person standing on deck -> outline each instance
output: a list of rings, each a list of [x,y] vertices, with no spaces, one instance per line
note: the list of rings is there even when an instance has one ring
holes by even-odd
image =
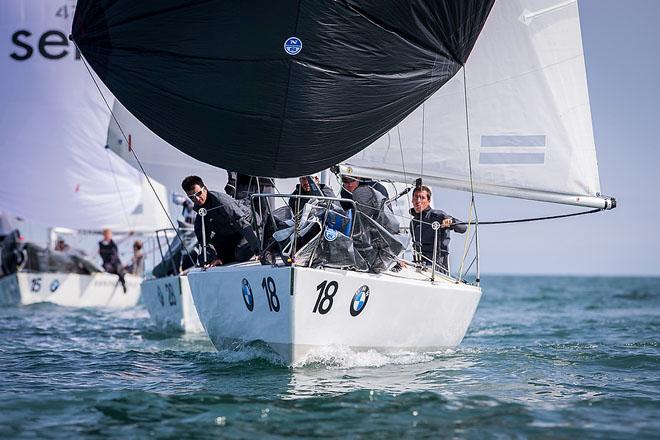
[[[436,262],[441,272],[448,274],[448,259],[450,236],[450,231],[453,230],[458,233],[463,233],[467,231],[467,226],[462,224],[457,224],[456,220],[441,210],[432,209],[430,205],[432,193],[430,188],[422,185],[416,188],[413,192],[413,207],[410,211],[413,218],[410,224],[411,235],[413,240],[413,247],[414,251],[423,256],[422,262],[426,265],[431,265],[433,260],[435,236],[436,232],[432,227],[433,222],[440,222],[440,228],[437,232],[438,234],[436,258]]]

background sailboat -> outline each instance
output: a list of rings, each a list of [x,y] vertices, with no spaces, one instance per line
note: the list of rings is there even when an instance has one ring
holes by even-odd
[[[116,232],[150,232],[169,224],[146,178],[111,151],[105,148],[110,114],[76,51],[65,38],[72,19],[71,13],[64,14],[53,2],[43,0],[30,2],[13,0],[1,3],[2,50],[10,55],[2,59],[3,80],[0,84],[0,92],[4,104],[0,112],[0,149],[3,159],[0,163],[0,209],[43,227],[62,227],[75,230],[96,231],[109,227]],[[16,302],[16,293],[20,293],[19,301],[25,303],[48,299],[66,305],[96,305],[125,306],[135,304],[139,295],[139,278],[129,278],[129,293],[124,295],[114,275],[103,274],[87,275],[61,273],[55,274],[23,272],[3,279],[4,302]],[[153,180],[157,196],[166,200],[165,188]]]

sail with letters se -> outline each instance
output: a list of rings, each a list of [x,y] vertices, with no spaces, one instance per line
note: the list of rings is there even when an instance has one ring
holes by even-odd
[[[217,0],[163,0],[156,2],[78,0],[72,35],[87,61],[119,101],[157,135],[185,153],[210,164],[252,175],[290,177],[319,171],[354,155],[392,128],[453,77],[467,59],[495,0],[326,1],[322,0],[229,2]]]
[[[48,0],[3,0],[0,4],[0,51],[8,56],[0,57],[0,95],[2,104],[0,111],[0,209],[38,225],[83,230],[97,230],[108,228],[118,231],[146,232],[169,225],[146,179],[115,154],[105,148],[109,123],[111,115],[73,46],[66,38],[72,19],[69,8],[63,9],[62,3]],[[161,197],[165,197],[165,188],[154,181],[155,187]]]

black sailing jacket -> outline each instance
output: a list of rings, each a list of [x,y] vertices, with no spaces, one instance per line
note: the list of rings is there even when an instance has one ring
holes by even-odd
[[[429,207],[421,213],[416,213],[413,209],[409,210],[413,218],[410,223],[411,233],[414,248],[419,249],[421,240],[421,246],[422,254],[430,260],[433,260],[433,245],[435,236],[435,232],[432,228],[431,224],[435,221],[441,222],[447,218],[453,218],[456,223],[461,221],[447,214],[441,210],[436,210]],[[453,225],[449,228],[442,228],[438,230],[438,257],[442,254],[448,254],[449,250],[450,234],[450,230],[460,233],[464,233],[467,229],[467,225]],[[420,218],[421,220],[421,236],[420,233]]]
[[[193,208],[198,212],[200,208],[204,208],[208,211],[205,217],[205,228],[207,244],[212,244],[217,248],[216,244],[222,246],[223,237],[227,237],[239,233],[245,238],[254,252],[259,251],[259,242],[251,224],[252,214],[249,205],[241,205],[239,202],[228,195],[219,193],[214,191],[208,191],[206,200],[203,205]],[[199,243],[202,243],[202,216],[197,215],[195,219],[194,229]]]

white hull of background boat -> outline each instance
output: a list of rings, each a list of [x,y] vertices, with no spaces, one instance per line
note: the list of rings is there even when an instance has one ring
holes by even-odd
[[[441,279],[432,284],[428,279],[428,274],[420,274],[410,267],[398,273],[371,274],[348,271],[294,267],[274,267],[249,263],[241,265],[214,268],[206,271],[196,270],[188,274],[191,290],[202,323],[216,349],[231,348],[246,342],[263,341],[282,357],[286,364],[295,364],[317,351],[333,346],[346,347],[356,351],[375,350],[381,352],[411,351],[420,352],[436,351],[456,347],[462,340],[473,317],[481,296],[481,288]]]
[[[90,275],[67,273],[20,272],[0,278],[0,306],[25,305],[42,302],[48,302],[63,306],[76,307],[99,307],[126,308],[136,306],[140,297],[140,287],[141,277],[126,275],[127,292],[124,293],[116,275],[105,273],[97,273]]]
[[[187,332],[199,333],[204,331],[197,312],[190,289],[187,276],[170,276],[161,278],[144,280],[141,285],[143,302],[146,306],[153,321],[160,328],[166,330],[175,330]]]

